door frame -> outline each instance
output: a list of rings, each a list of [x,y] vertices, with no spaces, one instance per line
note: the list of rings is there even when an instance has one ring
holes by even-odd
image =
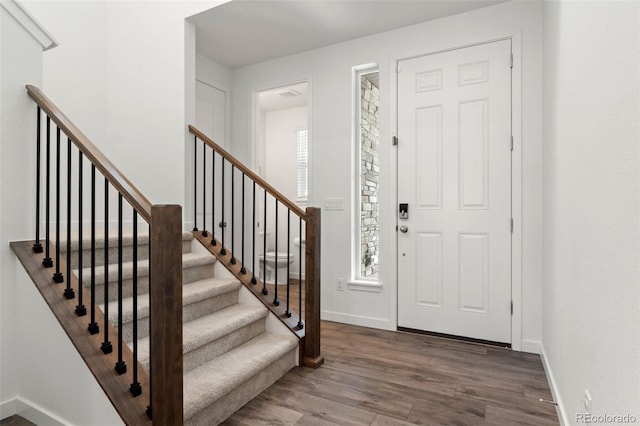
[[[512,33],[500,35],[486,39],[470,41],[469,43],[446,46],[428,51],[416,52],[390,58],[390,82],[389,86],[390,94],[390,121],[391,137],[397,137],[398,131],[398,75],[397,70],[400,61],[416,58],[503,40],[511,40],[513,60],[513,65],[511,75],[511,117],[512,135],[514,140],[511,164],[511,175],[512,191],[511,195],[512,209],[512,216],[514,223],[511,244],[511,293],[513,308],[511,319],[511,348],[516,351],[522,351],[522,314],[523,310],[522,301],[522,200],[523,193],[522,178],[522,44],[521,30]],[[394,264],[396,292],[392,295],[396,300],[391,304],[395,311],[392,315],[395,320],[397,329],[398,317],[398,294],[399,288],[397,255],[398,251],[397,227],[398,219],[396,213],[394,226],[396,226],[395,251],[396,255],[393,260]],[[398,198],[398,151],[394,148],[390,165],[394,169],[390,171],[394,181],[394,191],[392,211],[397,212]]]
[[[270,82],[255,86],[249,89],[249,133],[250,145],[249,150],[250,160],[253,170],[262,177],[264,173],[259,169],[260,163],[260,156],[262,147],[257,133],[258,125],[259,108],[258,95],[262,92],[294,85],[302,83],[307,83],[308,92],[307,101],[308,159],[307,179],[308,191],[307,206],[313,205],[313,118],[312,110],[313,98],[313,88],[311,75],[306,75],[298,78],[286,79]]]

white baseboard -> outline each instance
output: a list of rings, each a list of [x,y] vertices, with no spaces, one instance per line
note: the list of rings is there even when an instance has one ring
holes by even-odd
[[[327,311],[321,311],[321,319],[324,320],[360,326],[394,331],[396,330],[395,323],[394,323],[388,319],[370,317]]]
[[[521,351],[524,352],[536,354],[540,354],[540,348],[541,344],[539,341],[529,340],[523,339],[522,342]]]
[[[65,426],[70,424],[29,401],[19,398],[4,402],[0,406],[0,418],[4,419],[13,415],[17,414],[33,423],[37,425],[58,426]]]
[[[559,421],[561,426],[569,426],[573,423],[570,422],[563,404],[554,374],[552,369],[549,363],[544,347],[544,346],[541,342],[539,345],[540,355],[542,362],[550,387],[553,399],[557,403],[556,410]]]
[[[13,415],[17,413],[16,402],[16,398],[0,403],[0,419],[4,419]]]

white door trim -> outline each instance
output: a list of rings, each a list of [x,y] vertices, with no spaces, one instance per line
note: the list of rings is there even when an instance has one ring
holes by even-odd
[[[514,222],[514,228],[512,236],[511,260],[512,264],[511,273],[511,290],[513,305],[513,314],[511,320],[511,335],[512,349],[516,351],[523,351],[522,342],[522,196],[523,189],[522,182],[522,42],[521,31],[519,30],[510,34],[498,37],[481,40],[458,46],[445,46],[441,49],[413,53],[405,56],[391,57],[390,62],[390,82],[389,86],[390,98],[396,101],[390,103],[390,122],[391,136],[397,136],[398,122],[398,79],[396,70],[400,61],[492,42],[511,38],[512,44],[513,63],[512,78],[512,134],[514,138],[514,148],[512,154],[512,215]],[[397,328],[398,308],[398,266],[397,258],[392,261],[395,272],[395,292],[392,292],[392,306],[394,310],[392,317]],[[397,189],[397,166],[398,159],[397,150],[394,146],[392,154],[391,173],[395,177],[394,185]],[[395,195],[390,199],[394,203],[391,211],[397,211],[398,201],[396,188]],[[397,237],[395,241],[397,253]],[[398,224],[396,214],[396,222],[393,226]]]

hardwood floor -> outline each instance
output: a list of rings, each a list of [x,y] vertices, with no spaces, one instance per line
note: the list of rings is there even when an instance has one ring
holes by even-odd
[[[7,418],[0,420],[0,426],[36,426],[35,424],[16,414]]]
[[[226,421],[223,425],[414,425],[559,425],[554,405],[539,402],[539,398],[552,399],[539,356],[493,347],[416,334],[390,332],[329,322],[322,322],[322,343],[326,363],[318,369],[295,368]]]

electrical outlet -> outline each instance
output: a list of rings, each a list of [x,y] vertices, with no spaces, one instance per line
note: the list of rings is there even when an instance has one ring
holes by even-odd
[[[344,289],[344,279],[342,278],[337,278],[336,283],[336,289],[339,291],[343,291]]]

